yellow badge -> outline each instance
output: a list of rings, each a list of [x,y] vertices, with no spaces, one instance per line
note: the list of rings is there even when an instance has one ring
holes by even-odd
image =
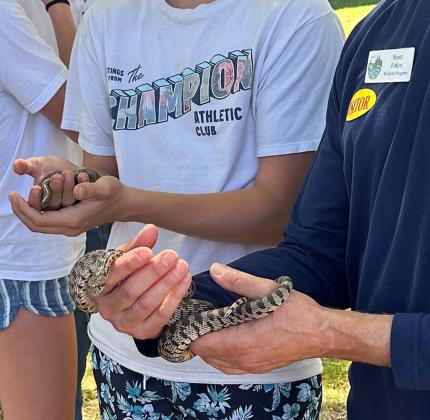
[[[377,99],[376,93],[370,89],[361,89],[354,94],[349,105],[347,114],[346,121],[351,121],[356,119],[367,113],[375,104]]]

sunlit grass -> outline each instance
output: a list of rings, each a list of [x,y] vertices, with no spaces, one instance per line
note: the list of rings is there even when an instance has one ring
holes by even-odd
[[[359,21],[370,12],[375,7],[372,5],[368,5],[366,6],[361,6],[350,8],[342,8],[337,10],[336,12],[341,20],[346,34],[348,36]]]

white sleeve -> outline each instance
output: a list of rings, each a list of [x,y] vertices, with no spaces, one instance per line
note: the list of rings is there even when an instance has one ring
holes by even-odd
[[[313,151],[317,149],[325,126],[326,107],[334,73],[344,40],[343,31],[334,13],[331,9],[312,19],[303,19],[300,23],[291,18],[292,12],[290,8],[275,15],[276,22],[268,22],[260,35],[261,45],[259,49],[262,53],[257,58],[256,64],[253,108],[256,116],[257,140],[257,153],[258,157]]]
[[[92,32],[103,35],[103,31],[99,30],[88,12],[79,28],[72,51],[63,117],[62,128],[80,132],[79,145],[89,153],[100,156],[115,156],[113,141],[111,116],[105,66],[101,54],[103,50],[99,39],[93,39]]]
[[[32,114],[40,111],[64,83],[67,77],[67,69],[57,56],[52,48],[42,40],[33,24],[26,15],[24,11],[15,1],[5,0],[0,9],[0,49],[1,53],[0,64],[0,89],[9,93],[25,108]]]

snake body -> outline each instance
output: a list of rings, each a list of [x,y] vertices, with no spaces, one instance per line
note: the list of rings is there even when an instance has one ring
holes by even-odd
[[[47,211],[51,210],[49,206],[52,195],[52,192],[50,187],[50,183],[51,179],[54,174],[61,174],[63,171],[53,171],[44,176],[39,183],[41,187],[42,191],[41,206],[42,210]],[[94,169],[82,167],[73,172],[75,185],[78,184],[78,177],[80,173],[86,173],[89,178],[89,182],[94,182],[98,180],[101,176]]]
[[[158,346],[159,353],[165,360],[176,363],[190,360],[195,355],[188,349],[191,343],[205,334],[267,316],[285,302],[292,289],[292,283],[290,277],[284,276],[276,280],[280,286],[265,297],[253,300],[243,297],[235,301],[232,305],[222,308],[217,308],[211,303],[206,301],[193,299],[194,284],[192,286],[163,331]],[[123,251],[113,250],[96,250],[85,255],[75,264],[69,277],[69,288],[72,299],[81,310],[92,313],[98,311],[92,298],[97,296],[103,290],[110,267],[114,260],[122,255]]]

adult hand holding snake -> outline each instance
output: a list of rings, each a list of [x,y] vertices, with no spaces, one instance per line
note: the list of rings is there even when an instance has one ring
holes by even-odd
[[[323,356],[329,349],[330,337],[327,316],[328,310],[320,306],[311,298],[299,292],[293,290],[284,304],[271,314],[264,318],[212,333],[200,338],[189,346],[192,352],[201,357],[208,363],[227,374],[264,373],[279,367],[288,365],[296,361],[314,357]],[[276,283],[271,280],[261,278],[215,263],[211,268],[211,276],[219,285],[228,290],[253,299],[266,295],[277,287]]]
[[[114,261],[109,271],[103,291],[98,296],[93,298],[102,317],[111,322],[117,330],[127,333],[138,339],[146,339],[158,336],[161,330],[168,322],[182,300],[191,283],[191,279],[186,262],[180,259],[174,251],[165,250],[153,257],[151,249],[157,239],[157,228],[153,225],[146,225],[144,229],[131,241],[118,247],[126,253]]]

